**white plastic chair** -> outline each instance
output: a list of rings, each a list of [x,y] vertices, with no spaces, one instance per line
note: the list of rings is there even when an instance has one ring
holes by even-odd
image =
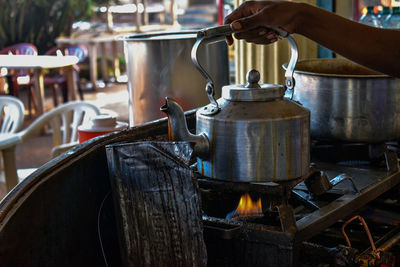
[[[15,156],[15,148],[16,144],[20,142],[19,135],[15,133],[20,129],[23,123],[24,119],[24,114],[25,110],[24,105],[21,100],[12,96],[0,95],[0,148],[7,190],[10,190],[14,185],[18,183],[18,178],[16,169]]]
[[[17,133],[11,134],[0,141],[0,149],[3,155],[5,168],[5,178],[8,192],[19,182],[15,160],[15,148],[17,144],[25,141],[43,132],[43,131],[47,126],[53,134],[53,147],[50,156],[55,157],[68,150],[78,144],[78,139],[77,130],[78,126],[87,121],[92,117],[100,114],[100,109],[96,106],[88,102],[80,101],[72,101],[59,106],[48,112],[43,114],[35,120],[25,129]],[[29,169],[30,173],[36,169]],[[9,129],[13,127],[8,127]]]
[[[96,105],[83,101],[72,101],[61,105],[48,112],[44,113],[34,121],[33,121],[31,125],[19,133],[22,142],[23,142],[38,134],[44,130],[46,126],[48,126],[53,136],[53,147],[51,153],[53,158],[63,153],[78,144],[78,136],[77,129],[79,125],[86,122],[93,117],[100,114],[100,110]]]
[[[24,119],[24,114],[25,110],[23,102],[17,98],[12,96],[0,95],[0,134],[9,133],[14,133],[20,129],[23,123]]]

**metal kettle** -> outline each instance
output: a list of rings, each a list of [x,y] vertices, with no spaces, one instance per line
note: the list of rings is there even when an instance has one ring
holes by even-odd
[[[309,171],[310,155],[310,112],[299,104],[289,99],[284,98],[286,89],[294,86],[293,74],[294,66],[297,61],[297,47],[290,35],[284,35],[289,39],[292,49],[291,57],[292,71],[286,73],[286,85],[272,84],[259,84],[260,75],[258,71],[252,70],[247,73],[247,85],[230,85],[222,87],[222,97],[216,101],[213,96],[213,86],[211,78],[201,67],[197,60],[197,49],[203,41],[213,41],[231,33],[229,25],[209,29],[201,30],[192,51],[192,61],[208,81],[206,91],[210,99],[210,104],[198,109],[196,113],[196,135],[189,132],[182,109],[176,101],[167,97],[166,102],[160,109],[168,115],[170,128],[169,133],[171,139],[177,141],[186,141],[194,143],[194,152],[197,157],[197,169],[202,175],[212,178],[236,182],[262,182],[291,180],[305,175]]]

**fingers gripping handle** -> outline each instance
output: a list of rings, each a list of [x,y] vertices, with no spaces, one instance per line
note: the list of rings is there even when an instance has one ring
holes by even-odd
[[[199,30],[197,34],[197,38],[211,38],[229,35],[233,33],[233,31],[230,25],[231,24],[225,24],[225,25],[207,28]],[[269,28],[272,30],[282,37],[285,38],[289,37],[290,33],[280,28]]]
[[[197,34],[197,39],[202,38],[206,39],[218,37],[223,37],[232,34],[233,32],[229,24],[228,24],[220,26],[207,28],[199,30]]]

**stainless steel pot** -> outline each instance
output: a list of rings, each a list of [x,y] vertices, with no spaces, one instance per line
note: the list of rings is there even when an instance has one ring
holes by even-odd
[[[184,110],[192,109],[207,104],[208,100],[207,96],[204,92],[204,88],[206,83],[191,61],[191,50],[196,40],[196,32],[190,31],[183,31],[181,32],[162,32],[130,35],[123,38],[125,47],[125,57],[127,62],[127,66],[129,97],[129,116],[130,126],[141,124],[153,120],[158,119],[165,116],[158,108],[164,101],[166,95],[176,98],[181,104]],[[218,89],[229,82],[229,72],[227,46],[225,42],[214,43],[202,48],[199,52],[201,55],[202,63],[209,69]],[[216,91],[219,96],[221,91]]]
[[[312,138],[322,140],[333,140],[374,143],[400,139],[400,80],[377,73],[344,59],[311,59],[298,62],[294,75],[296,83],[294,91],[288,90],[285,97],[292,97],[311,111],[311,121],[310,128]]]

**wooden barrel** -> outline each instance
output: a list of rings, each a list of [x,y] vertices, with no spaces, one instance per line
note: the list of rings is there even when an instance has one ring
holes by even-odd
[[[120,252],[112,199],[109,195],[111,190],[105,149],[105,145],[121,142],[130,142],[140,140],[167,140],[167,119],[161,119],[143,125],[92,139],[48,162],[16,186],[0,203],[0,257],[2,266],[105,266],[105,259],[109,266],[121,266]],[[188,122],[191,129],[195,126],[194,112],[188,112]]]

